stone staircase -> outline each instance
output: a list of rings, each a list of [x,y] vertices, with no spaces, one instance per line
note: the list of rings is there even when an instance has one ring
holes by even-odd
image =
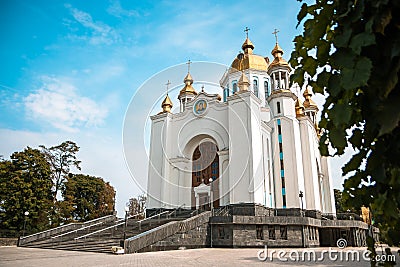
[[[116,246],[123,246],[124,242],[124,235],[126,239],[131,238],[171,222],[182,221],[190,217],[193,211],[188,210],[181,210],[178,212],[175,210],[160,212],[141,220],[131,217],[127,219],[125,228],[125,220],[110,216],[97,219],[93,221],[78,225],[73,224],[46,231],[41,233],[25,237],[20,239],[19,246],[25,247],[81,251],[94,252],[111,253],[111,247]]]

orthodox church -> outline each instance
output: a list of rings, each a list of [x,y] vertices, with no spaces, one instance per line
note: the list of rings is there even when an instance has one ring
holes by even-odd
[[[319,211],[323,214],[336,214],[328,159],[320,155],[318,145],[320,134],[316,119],[318,107],[312,99],[312,88],[307,86],[302,93],[304,99],[295,94],[289,83],[292,68],[283,57],[284,52],[276,40],[271,59],[254,53],[255,47],[247,36],[242,46],[242,51],[233,60],[230,67],[220,79],[222,97],[218,94],[211,94],[193,87],[195,73],[188,71],[178,97],[180,112],[172,113],[173,102],[167,94],[162,104],[162,111],[151,117],[150,157],[148,175],[148,196],[147,209],[171,209],[179,207],[189,209],[208,208],[211,204],[215,208],[235,204],[251,203],[274,209],[302,209]]]

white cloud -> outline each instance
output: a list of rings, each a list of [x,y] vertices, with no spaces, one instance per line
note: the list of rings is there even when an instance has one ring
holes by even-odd
[[[69,9],[73,18],[83,26],[92,31],[87,35],[81,35],[81,36],[74,34],[68,35],[70,39],[84,40],[88,40],[91,44],[95,45],[102,44],[111,44],[115,43],[119,39],[118,35],[114,29],[110,26],[100,21],[94,21],[90,14],[72,7],[69,3],[64,6]],[[70,28],[74,33],[78,30],[72,26],[72,22],[68,19],[64,19],[64,25]]]
[[[113,0],[115,1],[111,1],[111,5],[108,7],[107,12],[112,15],[119,18],[126,17],[137,17],[139,16],[139,12],[135,10],[129,10],[123,9],[119,1],[117,0]]]
[[[46,122],[59,129],[69,131],[69,132],[78,131],[78,128],[82,126],[93,126],[100,125],[104,120],[107,114],[107,108],[99,105],[94,101],[89,98],[78,95],[75,87],[71,84],[56,78],[45,76],[41,78],[42,86],[33,93],[24,98],[24,103],[28,116],[34,119]]]

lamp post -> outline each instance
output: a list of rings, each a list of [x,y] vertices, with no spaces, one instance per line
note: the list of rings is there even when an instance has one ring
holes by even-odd
[[[26,224],[28,214],[29,216],[29,211],[25,211],[24,214],[24,218],[23,233],[23,238],[25,236]]]
[[[123,239],[121,243],[122,243],[121,246],[125,248],[124,244],[125,238],[126,240],[126,236],[127,220],[129,211],[129,207],[127,205],[125,208],[125,218],[123,232]]]
[[[304,197],[303,192],[304,191],[300,191],[299,193],[299,197],[301,201],[301,205],[302,217],[303,215],[303,209],[304,211],[303,206],[303,195]]]
[[[303,191],[300,191],[299,193],[299,197],[301,201],[301,216],[304,217],[303,204],[303,195],[304,197]],[[304,229],[303,223],[302,225],[302,247],[305,247]]]

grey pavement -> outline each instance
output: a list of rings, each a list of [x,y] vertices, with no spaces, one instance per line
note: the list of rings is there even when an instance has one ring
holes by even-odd
[[[260,261],[257,256],[260,250],[259,248],[244,248],[240,249],[220,248],[209,248],[186,250],[165,251],[120,255],[84,252],[80,252],[56,250],[13,247],[0,247],[0,266],[4,267],[11,266],[47,267],[62,266],[94,266],[98,267],[109,266],[151,266],[155,267],[162,266],[228,266],[284,266],[288,265],[293,266],[370,266],[368,261],[366,261],[361,257],[366,248],[347,248],[342,250],[337,248],[331,248],[338,253],[331,255],[338,255],[336,260],[329,259],[328,248],[319,248],[307,249],[306,252],[311,254],[315,253],[316,257],[310,261],[295,260],[297,255],[301,255],[303,249],[268,249],[267,254],[273,256],[273,260]],[[346,253],[350,259],[355,252],[360,256],[360,260],[350,260],[346,261]],[[400,257],[396,255],[396,262],[400,263]],[[324,260],[319,260],[324,252]],[[397,254],[398,247],[392,252]],[[343,260],[340,260],[340,252],[342,255]]]

